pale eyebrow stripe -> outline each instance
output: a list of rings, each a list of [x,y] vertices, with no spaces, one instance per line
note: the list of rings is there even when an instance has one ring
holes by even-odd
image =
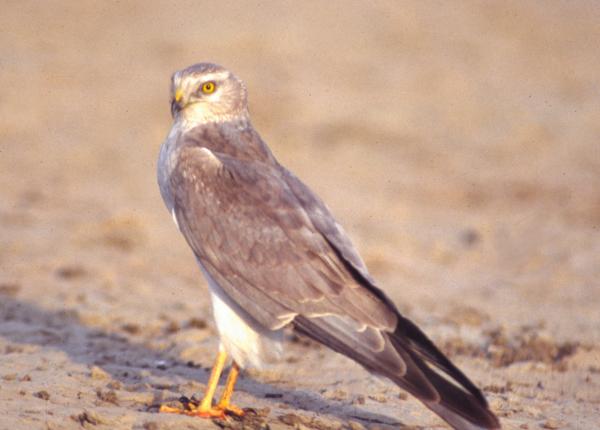
[[[222,72],[217,72],[207,73],[202,75],[202,78],[208,81],[213,80],[222,80],[226,79],[230,76],[230,72],[226,71],[220,71]]]

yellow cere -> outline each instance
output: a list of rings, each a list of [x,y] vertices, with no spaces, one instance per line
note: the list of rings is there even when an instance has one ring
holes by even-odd
[[[210,93],[214,92],[214,91],[216,87],[215,83],[211,81],[207,82],[205,82],[202,86],[202,92],[206,94],[210,94]]]
[[[178,104],[179,103],[183,96],[183,90],[178,88],[175,92],[175,100]]]

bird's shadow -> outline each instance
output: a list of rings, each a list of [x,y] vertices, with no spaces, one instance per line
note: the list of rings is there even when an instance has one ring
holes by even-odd
[[[9,341],[19,344],[25,343],[38,345],[44,348],[57,349],[66,353],[72,361],[91,367],[98,366],[114,379],[126,385],[137,384],[143,389],[150,376],[157,376],[164,380],[165,376],[206,384],[210,369],[201,367],[189,362],[185,363],[168,352],[158,351],[128,338],[124,335],[86,326],[74,311],[49,311],[22,300],[0,294],[0,335]],[[400,427],[404,425],[395,418],[362,410],[353,405],[323,398],[316,393],[304,391],[292,390],[245,378],[238,383],[238,389],[271,404],[284,404],[295,409],[304,410],[318,414],[334,416],[345,421],[352,420],[370,424],[375,423]],[[155,395],[152,405],[147,405],[145,411],[156,410],[156,405],[166,400]],[[149,383],[145,389],[157,393]],[[17,331],[12,323],[22,324]]]

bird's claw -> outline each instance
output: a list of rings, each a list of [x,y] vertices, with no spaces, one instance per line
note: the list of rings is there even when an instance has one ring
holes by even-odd
[[[219,405],[208,408],[203,408],[199,406],[195,406],[190,403],[185,404],[185,409],[182,409],[165,405],[161,405],[159,411],[161,413],[172,413],[205,418],[218,419],[222,419],[229,415],[233,415],[241,418],[245,413],[243,409],[233,405]]]

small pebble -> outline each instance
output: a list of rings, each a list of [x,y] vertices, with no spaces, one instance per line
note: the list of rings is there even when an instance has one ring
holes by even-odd
[[[547,420],[542,424],[542,428],[547,429],[553,430],[558,429],[561,427],[561,424],[556,420],[552,418],[551,418]]]
[[[44,400],[49,400],[50,396],[50,394],[46,391],[44,389],[33,394],[33,396]]]
[[[99,389],[96,392],[97,398],[105,402],[115,404],[113,405],[118,405],[118,400],[116,392],[112,390],[107,391],[103,391]]]
[[[97,366],[92,366],[90,374],[91,374],[91,378],[95,380],[99,380],[110,379],[110,375],[105,371],[99,367]]]
[[[366,400],[364,396],[362,395],[358,395],[354,400],[354,402],[352,402],[360,405],[364,405]]]
[[[111,381],[105,386],[108,388],[114,390],[120,390],[122,387],[122,385],[120,381]]]
[[[387,403],[387,397],[383,394],[377,394],[373,395],[370,395],[368,396],[370,399],[380,403]]]
[[[351,430],[365,430],[365,428],[362,424],[355,421],[349,421],[347,424],[350,429]]]
[[[333,400],[344,400],[347,398],[347,394],[344,390],[336,389],[338,390],[333,390],[325,392],[324,395],[327,398]]]
[[[207,324],[205,320],[198,318],[191,318],[186,324],[186,328],[190,328],[203,329],[207,328]]]
[[[87,273],[86,269],[82,266],[78,265],[68,265],[60,267],[56,270],[56,275],[61,278],[69,280],[79,278],[85,276]]]
[[[139,334],[141,332],[141,328],[138,324],[132,323],[126,323],[121,326],[121,329],[126,332],[133,335]]]
[[[105,423],[105,420],[97,413],[93,411],[84,410],[83,412],[77,415],[72,415],[71,417],[74,421],[79,422],[82,427],[86,427],[86,422],[92,425],[96,425]]]

